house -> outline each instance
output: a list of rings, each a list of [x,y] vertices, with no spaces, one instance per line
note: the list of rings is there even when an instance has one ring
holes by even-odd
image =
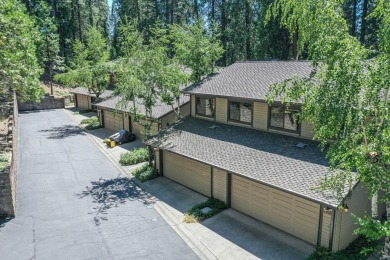
[[[215,197],[225,202],[227,206],[284,231],[313,245],[320,245],[335,251],[345,248],[355,237],[352,232],[356,227],[351,213],[360,216],[371,208],[365,188],[359,183],[354,183],[354,191],[352,197],[347,197],[348,188],[344,192],[343,210],[339,209],[340,204],[333,194],[313,189],[327,173],[329,165],[324,153],[318,147],[318,143],[311,140],[313,136],[312,126],[308,121],[297,125],[295,119],[300,108],[299,104],[287,108],[276,102],[271,107],[265,101],[265,95],[272,84],[281,82],[294,76],[308,76],[311,71],[310,63],[301,61],[269,61],[265,62],[238,62],[207,78],[183,90],[182,93],[189,95],[191,104],[191,116],[158,134],[146,142],[155,148],[156,164],[161,175],[209,197]]]
[[[74,94],[75,106],[84,109],[91,109],[98,112],[100,123],[103,127],[113,131],[117,131],[124,129],[134,133],[137,137],[142,139],[144,130],[143,126],[133,120],[133,115],[131,107],[125,108],[120,108],[118,105],[121,100],[121,96],[113,93],[115,92],[110,89],[105,90],[100,96],[100,101],[96,101],[96,95],[83,88],[75,88],[70,91]],[[159,100],[158,100],[152,111],[154,123],[152,125],[152,130],[155,134],[160,130],[166,128],[176,121],[176,114],[173,110],[172,106],[163,103]],[[180,112],[183,117],[190,114],[190,109],[189,96],[181,95],[180,100]],[[142,104],[141,100],[136,100],[136,110],[139,115],[145,115],[145,109]],[[176,110],[177,106],[173,106]]]
[[[95,110],[94,106],[93,108],[93,103],[97,101],[96,99],[96,95],[92,93],[91,93],[85,88],[78,87],[71,90],[70,93],[74,94],[75,106],[80,108],[87,109],[91,109]],[[99,98],[103,100],[113,95],[113,90],[107,89],[101,94]]]
[[[113,95],[101,101],[93,104],[97,109],[100,122],[103,127],[113,131],[118,131],[122,129],[132,132],[139,138],[143,139],[144,133],[144,127],[134,120],[133,121],[134,115],[133,110],[131,105],[125,108],[120,108],[121,96],[119,95]],[[176,113],[173,111],[173,107],[176,109],[177,107],[168,105],[163,103],[158,99],[152,110],[152,118],[147,119],[154,121],[152,125],[152,132],[156,133],[161,130],[170,126],[176,121],[177,117]],[[186,116],[190,114],[190,102],[189,96],[181,95],[180,102],[180,112],[182,116]],[[145,108],[140,99],[137,99],[135,103],[136,109],[138,115],[145,115]]]

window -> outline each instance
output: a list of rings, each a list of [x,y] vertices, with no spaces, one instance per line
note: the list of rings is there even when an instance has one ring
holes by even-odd
[[[287,109],[283,107],[273,107],[271,108],[270,117],[270,128],[275,128],[292,132],[298,132],[299,128],[298,127],[298,117],[299,111],[296,109]]]
[[[249,124],[252,122],[252,104],[250,103],[245,103],[229,101],[229,120],[236,121]]]
[[[209,117],[214,117],[215,113],[215,99],[211,98],[196,97],[196,114]]]

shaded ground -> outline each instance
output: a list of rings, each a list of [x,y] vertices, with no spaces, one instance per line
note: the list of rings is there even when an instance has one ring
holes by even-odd
[[[53,110],[20,114],[20,162],[17,195],[17,217],[0,226],[0,259],[170,259],[194,259],[198,257],[192,251],[160,216],[153,207],[153,198],[139,189],[132,181],[121,177],[117,169],[102,153],[85,133],[81,131],[64,110]]]

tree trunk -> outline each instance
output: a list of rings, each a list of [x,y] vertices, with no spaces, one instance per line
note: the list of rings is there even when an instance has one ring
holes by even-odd
[[[298,60],[298,52],[297,47],[298,35],[298,31],[297,29],[294,33],[292,41],[292,57],[294,60]]]
[[[211,0],[211,19],[213,23],[215,20],[215,0]]]
[[[170,14],[171,24],[174,24],[174,9],[173,11],[174,7],[174,2],[176,1],[172,0],[171,1],[170,10]]]
[[[170,14],[169,10],[170,12],[169,5],[169,0],[165,0],[165,16],[167,26],[169,23],[169,12]]]
[[[200,19],[199,18],[198,2],[197,0],[196,0],[194,0],[194,15],[196,20]]]
[[[51,0],[52,12],[51,14],[55,19],[57,15],[57,1],[55,0]]]
[[[390,237],[385,237],[385,242],[384,246],[383,253],[382,257],[379,259],[384,260],[390,260]],[[390,201],[388,201],[387,200],[386,205],[387,221],[390,221]]]
[[[93,21],[93,11],[92,4],[92,0],[88,0],[89,16],[89,21],[91,26],[94,26]]]
[[[82,43],[82,37],[81,22],[81,15],[80,4],[81,3],[77,2],[77,9],[78,23],[79,35],[79,39]]]
[[[73,43],[76,39],[76,35],[75,16],[76,9],[75,5],[75,1],[72,1],[72,12],[71,16],[72,26],[72,41]],[[65,39],[64,40],[65,42]]]
[[[225,51],[224,51],[222,59],[223,66],[226,66],[227,64],[227,49],[226,51],[227,43],[226,30],[227,26],[226,15],[226,0],[222,0],[221,9],[221,27],[222,33],[221,38],[223,47]]]
[[[368,7],[369,0],[364,0],[363,5],[362,17],[361,26],[360,42],[363,44],[365,43],[366,25],[366,19],[367,15]]]
[[[246,0],[245,5],[245,17],[246,35],[246,59],[249,60],[250,60],[251,56],[251,48],[250,44],[251,38],[250,28],[251,24],[251,7],[249,1],[250,0]]]
[[[353,3],[353,13],[352,22],[351,31],[351,35],[354,36],[356,35],[356,27],[357,11],[357,0],[354,0]]]

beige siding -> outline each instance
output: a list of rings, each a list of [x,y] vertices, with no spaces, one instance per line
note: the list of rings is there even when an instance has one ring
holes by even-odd
[[[139,139],[143,139],[145,136],[145,130],[144,126],[141,125],[137,122],[132,121],[132,131],[136,136]],[[152,135],[158,132],[158,123],[156,122],[152,124]]]
[[[310,243],[316,246],[318,235],[319,213],[320,205],[292,195],[255,182],[238,176],[234,175],[232,179],[232,207],[264,222],[282,230]]]
[[[177,114],[173,111],[172,111],[169,113],[161,118],[161,129],[164,129],[170,126],[176,122],[177,120]],[[182,117],[185,117],[189,115],[190,113],[190,102],[189,102],[180,107],[180,113]]]
[[[329,243],[330,229],[332,214],[332,210],[324,210],[323,215],[322,225],[321,230],[321,243],[320,245],[327,248],[329,247]]]
[[[176,122],[177,118],[177,116],[175,112],[173,111],[163,117],[162,119],[161,117],[161,129],[164,129],[170,126],[174,123]]]
[[[90,97],[85,95],[77,94],[76,96],[77,100],[77,103],[78,107],[86,109],[91,109],[91,106]]]
[[[342,215],[341,210],[336,210],[334,218],[334,225],[333,238],[332,251],[336,252],[337,251],[339,250],[339,246],[340,236],[341,225]]]
[[[187,103],[181,107],[181,115],[184,117],[188,116],[189,114],[190,116],[191,103],[189,102]]]
[[[346,248],[357,236],[353,232],[357,227],[354,219],[352,215],[353,214],[359,217],[363,217],[366,211],[370,215],[370,209],[371,205],[366,188],[360,183],[352,192],[352,197],[345,202],[348,206],[348,213],[341,210],[337,210],[336,216],[333,247],[333,251],[337,251]]]
[[[273,129],[271,129],[267,130],[270,132],[279,134],[284,135],[295,137],[299,137],[299,134],[297,133],[292,133],[284,131],[281,131]]]
[[[196,115],[196,100],[195,95],[191,95],[190,97],[191,105],[191,116],[195,117]]]
[[[226,203],[227,201],[227,173],[224,171],[217,169],[218,168],[213,168],[213,197],[218,199]]]
[[[160,151],[159,149],[156,149],[154,150],[155,154],[155,165],[157,170],[159,174],[161,173],[160,168],[160,159],[159,155]]]
[[[114,131],[118,131],[122,129],[123,129],[123,114],[121,113],[117,113],[110,111],[106,110],[105,109],[103,113],[104,117],[104,127],[107,129]]]
[[[132,131],[136,136],[139,139],[143,139],[144,135],[144,127],[139,124],[138,122],[132,121]]]
[[[224,98],[216,98],[216,121],[220,122],[225,123],[227,122],[228,104],[228,100]]]
[[[163,158],[164,162],[163,167],[164,167],[163,172],[164,176],[207,196],[211,197],[211,167],[206,165],[184,157],[171,153],[167,151],[164,151]]]
[[[252,126],[244,123],[241,123],[232,121],[228,121],[228,124],[237,126],[241,127],[252,128]]]
[[[313,125],[311,123],[307,122],[302,122],[301,127],[301,137],[308,139],[313,139],[314,135],[313,129]]]
[[[124,114],[124,129],[130,132],[131,131],[130,126],[129,118],[128,114]]]
[[[268,106],[266,103],[254,102],[253,105],[253,127],[259,129],[263,130],[267,130],[268,120]]]

